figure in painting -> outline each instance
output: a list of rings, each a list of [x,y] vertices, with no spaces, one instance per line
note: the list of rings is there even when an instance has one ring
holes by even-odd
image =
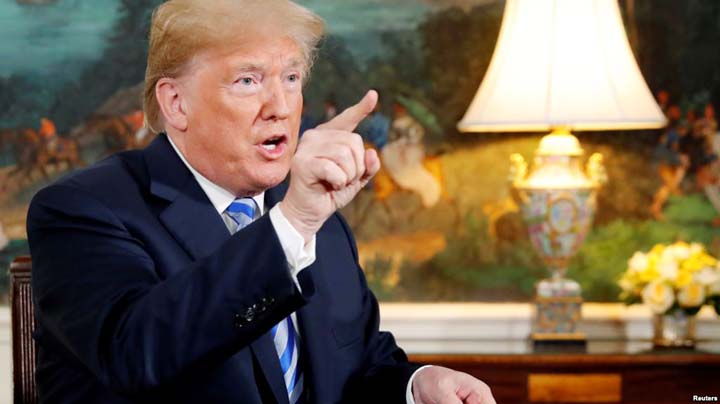
[[[665,109],[668,99],[666,92],[660,91],[658,95],[658,102],[664,110],[668,119],[668,124],[656,147],[654,154],[654,160],[661,181],[661,185],[654,195],[650,211],[651,215],[658,220],[663,218],[662,209],[670,195],[682,195],[682,183],[686,176],[693,181],[694,186],[687,182],[685,190],[704,193],[719,215],[720,213],[720,162],[718,158],[720,150],[714,107],[710,102],[704,105],[702,117],[697,118],[694,108],[688,108],[683,120],[681,109],[676,105],[671,105]],[[713,221],[715,226],[720,226],[720,216]]]
[[[709,152],[720,157],[720,132],[718,132],[718,124],[715,115],[714,107],[711,103],[707,103],[704,108],[703,117],[698,120],[698,129],[711,151]]]
[[[668,110],[670,106],[670,96],[668,91],[666,90],[659,90],[656,94],[657,101],[659,106],[667,118],[668,115]]]
[[[36,167],[45,172],[45,167],[49,164],[54,164],[57,170],[62,170],[61,164],[65,163],[67,169],[73,169],[85,166],[80,156],[80,151],[78,143],[72,138],[60,136],[57,131],[55,123],[50,119],[45,117],[41,119],[40,127],[38,131],[40,142],[38,146],[36,161]]]
[[[129,120],[121,116],[115,116],[103,114],[94,114],[87,118],[79,131],[83,136],[96,137],[102,139],[102,146],[105,152],[100,156],[104,157],[122,151],[133,149],[135,145],[135,140],[137,131],[133,128],[132,119]]]
[[[402,104],[396,103],[394,107],[394,119],[391,126],[388,142],[381,151],[381,158],[387,172],[394,182],[404,189],[417,193],[421,198],[423,207],[432,207],[438,202],[442,191],[440,182],[422,165],[425,157],[425,150],[422,142],[425,132],[423,127],[410,115]]]
[[[58,147],[58,139],[56,127],[55,123],[48,118],[44,117],[41,120],[40,127],[38,133],[48,152],[52,154],[56,152]]]
[[[363,124],[359,131],[367,145],[376,149],[380,156],[382,163],[380,170],[366,188],[372,193],[372,199],[366,204],[358,209],[353,225],[356,230],[362,228],[373,205],[378,204],[383,209],[389,220],[388,225],[391,232],[395,227],[396,222],[399,218],[394,212],[390,197],[398,191],[406,191],[418,195],[420,202],[417,208],[406,213],[405,217],[413,217],[426,209],[434,207],[441,198],[458,225],[461,220],[460,210],[454,200],[446,191],[443,173],[442,160],[438,155],[426,155],[424,142],[425,128],[408,110],[402,102],[396,101],[393,105],[394,117],[391,119],[382,112],[382,108],[378,106]]]
[[[54,165],[55,172],[72,169],[85,166],[80,154],[80,149],[76,140],[71,138],[58,135],[55,123],[50,118],[41,118],[39,129],[29,128],[17,128],[3,130],[0,136],[7,145],[11,148],[15,163],[15,167],[8,172],[0,188],[4,192],[8,192],[11,183],[17,188],[33,182],[33,174],[38,171],[44,180],[49,180],[50,178],[47,168]]]
[[[384,148],[388,141],[391,121],[381,110],[381,104],[379,101],[373,112],[366,120],[361,129],[361,134],[365,141],[380,151]]]
[[[680,120],[681,116],[681,111],[678,106],[674,105],[667,109],[668,124],[656,147],[654,154],[654,160],[661,183],[653,198],[653,202],[650,209],[651,215],[657,219],[662,219],[662,208],[671,194],[679,195],[681,192],[679,187],[689,167],[689,160],[687,155],[682,154],[680,148],[681,138],[687,136],[687,127],[681,124]]]
[[[715,119],[714,106],[709,103],[705,105],[703,117],[698,120],[695,127],[698,138],[702,140],[703,152],[696,171],[696,188],[704,193],[719,215],[720,213],[720,162],[718,158],[720,151],[718,143],[717,121]],[[713,225],[720,226],[720,215],[713,220]]]

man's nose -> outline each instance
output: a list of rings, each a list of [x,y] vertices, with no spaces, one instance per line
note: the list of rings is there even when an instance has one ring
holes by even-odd
[[[264,100],[262,112],[262,118],[266,120],[279,120],[287,118],[289,115],[289,108],[286,96],[281,80],[277,79],[269,82],[264,92]]]

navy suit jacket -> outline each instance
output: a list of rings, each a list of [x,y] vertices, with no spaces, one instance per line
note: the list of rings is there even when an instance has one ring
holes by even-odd
[[[79,171],[39,191],[30,204],[28,216],[28,236],[33,262],[32,283],[37,324],[37,386],[42,403],[119,403],[144,402],[193,403],[287,403],[286,389],[269,329],[292,312],[297,312],[301,338],[306,400],[311,403],[404,402],[407,382],[419,365],[409,363],[390,333],[378,332],[378,305],[358,264],[356,246],[349,227],[338,213],[329,218],[317,235],[316,261],[299,274],[299,291],[289,273],[287,262],[268,214],[231,236],[213,205],[162,134],[147,149],[119,154]],[[265,192],[268,208],[279,202],[285,191],[282,185]]]

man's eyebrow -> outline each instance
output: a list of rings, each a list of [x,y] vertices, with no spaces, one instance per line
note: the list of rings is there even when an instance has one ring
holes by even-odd
[[[233,67],[233,71],[240,73],[247,72],[262,71],[266,71],[266,66],[262,64],[255,63],[249,62],[245,62],[237,65],[238,66]],[[293,59],[288,62],[285,67],[287,69],[298,68],[305,69],[305,64],[302,59]]]
[[[261,71],[265,71],[265,66],[261,64],[251,63],[243,63],[234,67],[233,71],[240,72]]]
[[[287,65],[288,68],[304,68],[305,64],[301,59],[292,59]]]

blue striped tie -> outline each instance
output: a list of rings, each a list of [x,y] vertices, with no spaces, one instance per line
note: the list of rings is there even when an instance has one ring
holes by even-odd
[[[233,221],[235,223],[236,227],[233,232],[234,233],[248,225],[255,219],[256,203],[252,198],[241,198],[233,201],[228,207],[225,212]]]
[[[289,316],[273,327],[271,331],[276,351],[279,357],[290,404],[298,404],[303,390],[303,376],[298,364],[299,360],[299,337],[293,323],[291,316]],[[225,212],[232,220],[236,226],[233,233],[238,231],[249,224],[255,219],[256,205],[255,201],[251,198],[240,198],[232,202]]]
[[[271,331],[273,338],[276,350],[280,359],[280,363],[283,373],[290,404],[297,404],[303,390],[303,376],[298,364],[299,358],[299,338],[290,315],[288,317],[273,327]]]

